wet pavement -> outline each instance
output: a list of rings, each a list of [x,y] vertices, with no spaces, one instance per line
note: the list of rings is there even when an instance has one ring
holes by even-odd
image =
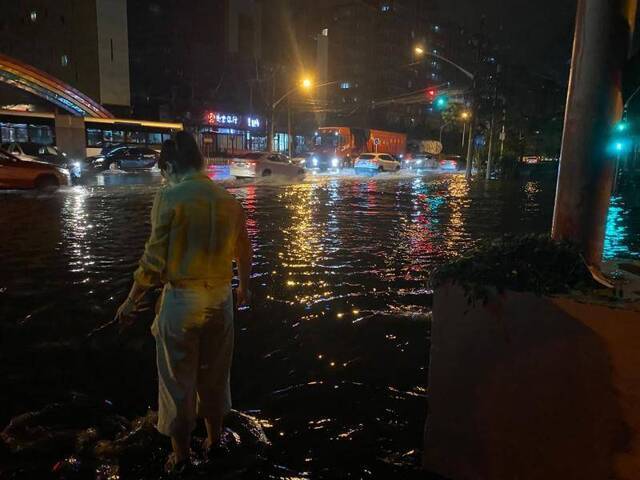
[[[255,249],[252,308],[238,313],[232,387],[235,408],[259,419],[272,445],[266,462],[252,475],[264,478],[369,478],[410,477],[418,464],[426,406],[431,293],[427,283],[432,270],[480,240],[508,233],[546,233],[550,228],[555,187],[553,178],[466,182],[462,174],[384,174],[371,178],[345,174],[310,176],[301,183],[270,178],[242,182],[227,178],[223,169],[211,169],[210,173],[243,202],[247,212],[250,235]],[[0,424],[5,425],[11,416],[46,405],[75,391],[112,402],[115,411],[130,418],[144,415],[148,407],[155,408],[154,343],[148,331],[152,316],[150,308],[140,314],[138,324],[121,335],[109,327],[87,339],[87,333],[111,320],[119,302],[125,298],[149,229],[149,208],[161,180],[158,174],[110,173],[48,195],[31,192],[0,192],[0,263],[3,273],[0,279],[0,390],[5,393],[0,404]],[[607,229],[606,255],[634,256],[640,251],[640,197],[633,191],[614,196]]]

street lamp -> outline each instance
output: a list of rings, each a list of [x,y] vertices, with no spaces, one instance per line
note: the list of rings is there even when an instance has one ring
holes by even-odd
[[[273,144],[275,129],[274,128],[276,110],[279,105],[292,94],[296,92],[299,88],[305,91],[310,91],[314,85],[310,76],[304,76],[296,86],[288,91],[277,100],[272,103],[271,108],[271,114],[269,136],[269,151],[273,151],[274,147]],[[289,146],[291,141],[291,131],[290,122],[289,120],[288,137]],[[275,92],[275,80],[274,82],[274,94]]]
[[[306,90],[310,90],[312,88],[313,84],[313,83],[312,79],[308,77],[304,77],[302,80],[301,84],[302,88]]]
[[[427,51],[426,48],[420,45],[416,45],[413,50],[417,57],[425,57],[429,56],[440,60],[454,67],[461,72],[473,82],[472,89],[475,97],[476,87],[476,80],[475,75],[460,65],[449,59],[438,54],[435,50]],[[472,145],[471,139],[473,127],[470,124],[469,133],[469,138],[466,159],[467,157],[466,175],[465,173],[466,178],[470,178],[472,170],[471,167]],[[473,116],[470,111],[469,117]],[[474,108],[472,104],[471,111]],[[414,64],[419,62],[417,60]]]
[[[462,147],[462,148],[464,154],[465,139],[466,133],[467,121],[471,116],[470,112],[466,111],[463,111],[460,116],[463,122],[463,124],[462,143],[461,141]],[[471,131],[468,133],[471,134]]]

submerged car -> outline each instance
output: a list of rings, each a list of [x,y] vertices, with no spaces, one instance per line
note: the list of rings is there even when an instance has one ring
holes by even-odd
[[[68,185],[71,183],[70,173],[67,169],[53,164],[44,162],[37,160],[24,160],[1,149],[0,150],[0,188],[5,189],[25,189],[54,190],[61,186]]]
[[[462,164],[461,160],[461,156],[457,155],[447,155],[443,156],[439,162],[439,168],[443,170],[450,171],[457,171]]]
[[[317,153],[311,153],[304,164],[304,167],[309,170],[316,171],[321,171],[338,170],[344,167],[344,163],[342,159],[337,157],[335,154]]]
[[[403,168],[406,168],[412,170],[433,169],[437,169],[439,164],[436,158],[432,155],[425,153],[416,153],[412,154],[408,154],[403,160]]]
[[[82,164],[79,160],[74,161],[70,160],[67,155],[55,146],[51,145],[45,145],[32,142],[26,142],[22,143],[16,142],[4,143],[0,147],[10,153],[23,160],[34,160],[49,163],[68,170],[73,178],[80,178],[82,171]]]
[[[230,175],[239,178],[244,178],[267,177],[273,175],[279,175],[293,177],[304,175],[304,169],[297,165],[291,162],[288,156],[279,153],[257,152],[252,152],[234,157],[230,161]]]
[[[363,153],[356,158],[354,164],[354,168],[357,173],[388,172],[394,172],[400,170],[401,165],[400,161],[389,154],[383,153]]]
[[[101,170],[147,170],[152,169],[156,165],[159,158],[159,153],[151,148],[143,147],[137,147],[121,146],[108,151],[107,153],[88,158],[87,162],[92,169]]]

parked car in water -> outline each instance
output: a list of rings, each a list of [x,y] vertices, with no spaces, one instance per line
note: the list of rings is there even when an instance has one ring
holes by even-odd
[[[45,145],[32,142],[25,142],[23,143],[13,142],[0,145],[4,150],[23,160],[36,160],[48,163],[67,169],[70,173],[73,179],[81,178],[82,172],[82,163],[78,160],[73,161],[67,157],[67,155],[55,146],[51,145]]]
[[[313,154],[311,153],[303,153],[301,154],[297,154],[293,157],[291,159],[291,163],[292,163],[301,167],[305,167],[309,160]]]
[[[230,159],[230,175],[239,178],[244,178],[267,177],[273,175],[277,175],[293,177],[304,175],[304,169],[291,161],[288,156],[279,153],[259,152],[250,152]]]
[[[461,155],[444,155],[439,162],[439,168],[443,170],[450,171],[457,171],[462,165]]]
[[[106,153],[88,158],[87,162],[89,166],[97,170],[147,170],[152,168],[156,165],[159,158],[159,153],[155,150],[145,147],[120,146],[110,150]]]
[[[25,160],[0,149],[0,188],[7,189],[29,189],[36,188],[42,190],[52,190],[56,189],[60,186],[67,185],[71,183],[70,173],[67,169],[53,164],[31,159]]]
[[[437,160],[433,155],[426,153],[414,153],[412,154],[407,154],[403,160],[403,167],[411,170],[434,169],[438,168],[439,164]]]
[[[306,169],[314,171],[328,171],[332,170],[336,171],[342,169],[344,166],[344,160],[331,153],[325,153],[315,152],[310,154],[304,165]]]
[[[401,165],[400,161],[389,154],[383,153],[362,153],[355,159],[354,166],[356,173],[364,173],[397,171],[400,169]]]

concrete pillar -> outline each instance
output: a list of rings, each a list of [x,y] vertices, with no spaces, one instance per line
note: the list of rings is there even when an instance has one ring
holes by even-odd
[[[55,129],[56,143],[57,147],[67,154],[69,159],[80,160],[86,158],[86,146],[85,125],[83,117],[60,114],[55,114]]]
[[[607,215],[612,187],[614,159],[608,148],[612,127],[622,116],[621,79],[622,68],[626,58],[635,21],[637,0],[578,0],[578,4],[571,70],[570,76],[552,234],[554,239],[573,241],[580,246],[588,263],[597,266],[601,264]]]

